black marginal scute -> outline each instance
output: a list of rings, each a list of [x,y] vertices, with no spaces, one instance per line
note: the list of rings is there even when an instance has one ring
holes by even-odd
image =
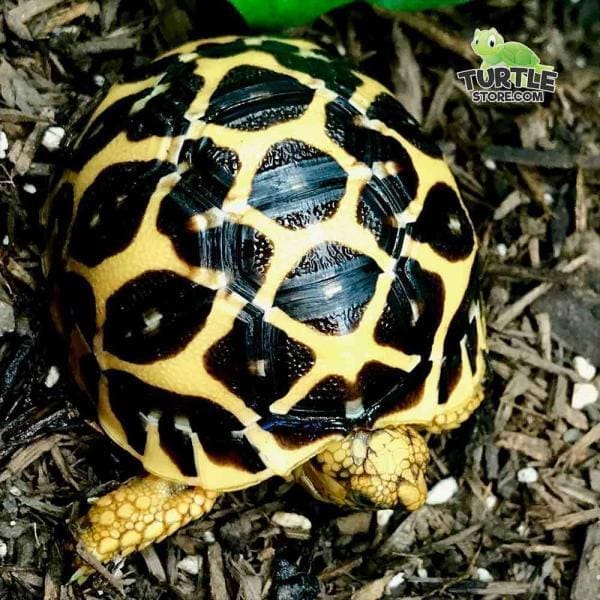
[[[104,349],[124,360],[140,364],[147,364],[173,355],[183,350],[204,324],[211,309],[215,291],[193,282],[171,271],[148,271],[126,283],[106,301],[106,321],[104,327]]]
[[[396,270],[397,277],[392,284],[383,313],[377,323],[375,330],[375,339],[377,343],[395,348],[407,354],[418,354],[425,358],[429,357],[434,337],[442,318],[445,294],[444,284],[439,275],[424,269],[413,259],[402,258],[398,262]]]
[[[397,172],[394,176],[398,180],[397,185],[402,197],[401,203],[406,204],[415,197],[418,184],[418,176],[408,153],[398,141],[375,130],[360,125],[356,120],[361,118],[360,112],[341,97],[326,104],[326,129],[328,136],[355,158],[371,167],[376,162],[393,162]]]
[[[391,367],[376,361],[372,361],[365,364],[358,374],[357,379],[358,388],[360,392],[364,406],[368,408],[373,406],[378,403],[389,394],[401,395],[397,392],[401,389],[411,375],[403,370]]]
[[[163,76],[158,83],[154,93],[142,108],[130,114],[126,127],[129,140],[137,141],[151,136],[168,137],[174,137],[185,133],[189,125],[189,121],[183,117],[204,83],[204,78],[194,73],[197,66],[195,61],[186,62],[172,62]],[[166,89],[159,91],[164,85]]]
[[[394,258],[399,258],[404,237],[404,230],[398,227],[395,220],[395,214],[401,212],[408,204],[409,200],[406,195],[404,187],[400,178],[396,176],[388,176],[381,178],[373,176],[363,189],[357,208],[357,219],[359,223],[373,234],[381,248]]]
[[[118,135],[124,131],[127,125],[130,111],[135,103],[147,97],[152,93],[153,87],[151,86],[136,93],[124,97],[116,101],[103,111],[91,124],[83,136],[75,146],[69,150],[66,159],[66,166],[74,171],[78,171],[93,157]],[[89,118],[94,111],[90,110]]]
[[[303,142],[291,138],[272,145],[265,155],[253,181],[252,189],[248,203],[285,227],[292,230],[302,229],[316,223],[324,221],[333,216],[345,191],[347,177],[346,173],[332,157]]]
[[[96,266],[107,258],[120,252],[129,246],[133,240],[142,221],[151,197],[161,178],[173,172],[175,167],[168,163],[153,160],[144,162],[136,161],[117,163],[105,168],[96,178],[83,194],[72,229],[69,251],[71,257],[90,267]]]
[[[52,199],[48,217],[47,229],[49,254],[48,259],[48,263],[49,271],[48,276],[51,280],[55,271],[63,266],[64,259],[63,254],[68,231],[73,215],[73,189],[70,183],[63,182],[61,186]]]
[[[314,354],[309,348],[287,336],[283,331],[264,321],[264,314],[260,309],[252,305],[247,305],[237,317],[230,332],[215,343],[205,355],[205,367],[210,374],[232,392],[240,397],[254,410],[260,414],[268,414],[270,405],[276,400],[286,395],[294,383],[314,365]]]
[[[461,350],[460,346],[454,346],[449,349],[449,353],[445,352],[441,367],[439,385],[439,391],[438,402],[441,406],[446,403],[461,377],[462,367]]]
[[[327,242],[316,246],[302,258],[280,286],[274,300],[274,306],[279,308],[292,318],[307,324],[324,333],[332,335],[343,335],[357,328],[366,306],[374,292],[378,277],[381,271],[373,259],[365,255],[360,254],[336,242]]]
[[[340,417],[330,416],[323,418],[312,418],[308,416],[294,416],[289,415],[272,415],[259,421],[261,428],[274,435],[281,446],[287,449],[294,449],[303,447],[318,440],[333,434],[345,435],[355,426],[352,422]]]
[[[90,353],[85,353],[79,360],[79,372],[87,393],[96,405],[98,404],[99,394],[99,385],[101,374],[101,370],[97,361],[94,355]]]
[[[172,54],[144,64],[135,66],[125,75],[124,80],[126,83],[130,83],[140,81],[163,74],[171,67],[179,62],[179,54]]]
[[[265,468],[256,451],[244,437],[233,433],[243,430],[243,425],[235,416],[207,398],[180,394],[151,385],[126,372],[115,370],[110,370],[105,373],[108,383],[109,400],[112,410],[123,425],[130,445],[139,453],[144,453],[146,438],[145,422],[143,416],[156,411],[160,412],[159,433],[163,421],[174,423],[177,417],[186,417],[190,423],[191,429],[198,437],[205,451],[211,460],[219,464],[233,465],[252,473],[259,472]],[[167,435],[160,438],[163,449],[167,452],[180,468],[191,471],[193,462],[190,445],[182,442],[181,436],[173,434],[174,425],[164,425],[161,430]]]
[[[432,362],[429,360],[423,360],[405,377],[399,377],[397,385],[392,388],[390,392],[385,395],[377,402],[368,407],[366,417],[369,423],[378,418],[387,414],[408,409],[418,404],[422,399],[426,380],[430,373],[432,368]],[[376,370],[370,374],[376,375]]]
[[[183,116],[196,95],[203,85],[204,81],[202,77],[194,73],[196,66],[195,60],[184,64],[175,57],[166,57],[135,72],[135,78],[139,80],[164,73],[156,85],[148,87],[116,101],[103,111],[90,125],[84,136],[70,152],[67,163],[72,170],[79,170],[119,134],[125,133],[130,141],[139,141],[150,136],[171,137],[183,134],[189,126],[189,121]],[[139,102],[143,105],[139,110],[133,110]],[[163,91],[156,86],[164,86]]]
[[[312,56],[303,56],[297,47],[286,43],[272,40],[266,40],[261,44],[260,49],[272,54],[280,64],[287,68],[304,73],[316,79],[323,80],[327,88],[349,99],[358,86],[362,83],[361,79],[357,76],[343,60],[329,57],[320,58]],[[318,55],[319,52],[312,52]]]
[[[461,351],[461,342],[466,335],[468,344],[468,334],[470,329],[469,314],[470,306],[478,299],[479,267],[477,261],[473,266],[465,293],[459,306],[450,323],[444,342],[443,354],[444,358],[440,377],[439,394],[439,403],[442,404],[447,401],[449,396],[460,378],[462,368]]]
[[[478,340],[478,335],[477,320],[473,319],[469,324],[467,329],[466,348],[472,374],[476,373],[477,364]]]
[[[66,330],[71,330],[77,326],[89,348],[93,348],[93,340],[97,331],[96,316],[96,302],[92,287],[84,277],[73,272],[63,272],[58,283],[59,295],[58,300],[61,313],[61,320]]]
[[[202,44],[196,47],[195,51],[200,57],[213,58],[225,58],[243,53],[245,51],[251,49],[246,46],[245,41],[241,38],[239,38],[234,41],[223,43],[211,42]]]
[[[289,415],[298,416],[306,415],[323,417],[328,416],[343,418],[345,417],[345,402],[352,400],[352,392],[351,387],[342,376],[335,375],[331,375],[318,382],[301,401],[295,404],[293,408],[289,411]]]
[[[158,426],[161,446],[186,477],[196,477],[198,474],[194,458],[195,454],[192,440],[189,433],[177,428],[175,419],[171,418],[160,418]]]
[[[225,75],[212,95],[203,119],[208,122],[248,131],[254,131],[264,129],[272,125],[296,119],[302,115],[312,100],[315,91],[298,82],[295,78],[273,71],[248,65],[242,65],[233,68]]]
[[[475,242],[473,228],[456,192],[445,183],[436,183],[429,191],[425,200],[423,209],[415,223],[409,226],[408,231],[412,238],[420,242],[429,244],[439,254],[449,261],[457,261],[467,258],[473,250]]]
[[[442,153],[438,146],[423,133],[418,123],[403,106],[403,105],[390,95],[386,93],[381,93],[375,99],[368,109],[366,115],[370,119],[380,120],[388,127],[398,132],[409,142],[423,152],[435,158],[442,158]]]

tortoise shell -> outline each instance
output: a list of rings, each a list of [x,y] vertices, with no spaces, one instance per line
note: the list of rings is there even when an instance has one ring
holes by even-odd
[[[462,422],[479,402],[485,340],[478,295],[475,234],[454,180],[439,151],[387,89],[309,42],[287,39],[227,37],[193,42],[166,54],[111,89],[95,109],[72,148],[66,166],[43,214],[50,235],[44,263],[54,296],[53,316],[68,343],[74,377],[97,403],[100,423],[111,438],[141,461],[148,472],[170,479],[221,491],[245,488],[275,474],[284,475],[354,428],[410,423],[436,430]]]

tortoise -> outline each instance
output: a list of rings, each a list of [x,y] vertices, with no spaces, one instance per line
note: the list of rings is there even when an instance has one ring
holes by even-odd
[[[482,401],[486,343],[476,264],[477,242],[472,223],[442,154],[388,89],[312,43],[298,39],[230,36],[191,42],[164,55],[112,87],[80,128],[42,214],[49,236],[43,262],[52,295],[52,319],[66,341],[73,378],[97,405],[99,421],[108,437],[139,460],[147,472],[97,500],[74,529],[85,550],[101,562],[142,549],[210,511],[220,494],[253,486],[274,476],[296,480],[319,500],[352,507],[417,509],[426,501],[428,449],[420,431],[440,432],[463,423]]]
[[[532,68],[537,72],[553,70],[553,66],[541,64],[540,58],[527,46],[519,42],[505,42],[503,36],[494,28],[486,30],[476,29],[471,44],[472,49],[482,60],[480,68],[484,70],[494,66],[519,67],[527,67]]]

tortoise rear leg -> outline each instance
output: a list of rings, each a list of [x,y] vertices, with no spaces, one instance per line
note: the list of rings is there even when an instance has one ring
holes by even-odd
[[[119,556],[123,556],[142,549],[151,544],[160,541],[191,521],[201,517],[210,511],[217,497],[217,493],[197,487],[192,487],[162,479],[152,475],[133,479],[98,500],[86,515],[75,524],[75,534],[87,552],[102,563]]]
[[[316,498],[340,505],[363,508],[391,508],[404,505],[408,510],[415,510],[424,503],[427,495],[425,474],[429,458],[427,445],[416,429],[410,426],[399,425],[375,430],[357,429],[341,440],[333,442],[314,458],[294,471],[295,478]]]

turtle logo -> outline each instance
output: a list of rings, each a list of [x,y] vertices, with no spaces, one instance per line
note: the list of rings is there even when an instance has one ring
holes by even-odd
[[[523,43],[511,41],[505,42],[503,36],[494,28],[489,29],[476,29],[471,42],[471,47],[476,55],[482,60],[480,68],[458,72],[457,77],[463,82],[473,101],[477,103],[486,102],[539,102],[543,102],[545,93],[553,93],[558,75],[553,66],[542,64],[537,54]]]

